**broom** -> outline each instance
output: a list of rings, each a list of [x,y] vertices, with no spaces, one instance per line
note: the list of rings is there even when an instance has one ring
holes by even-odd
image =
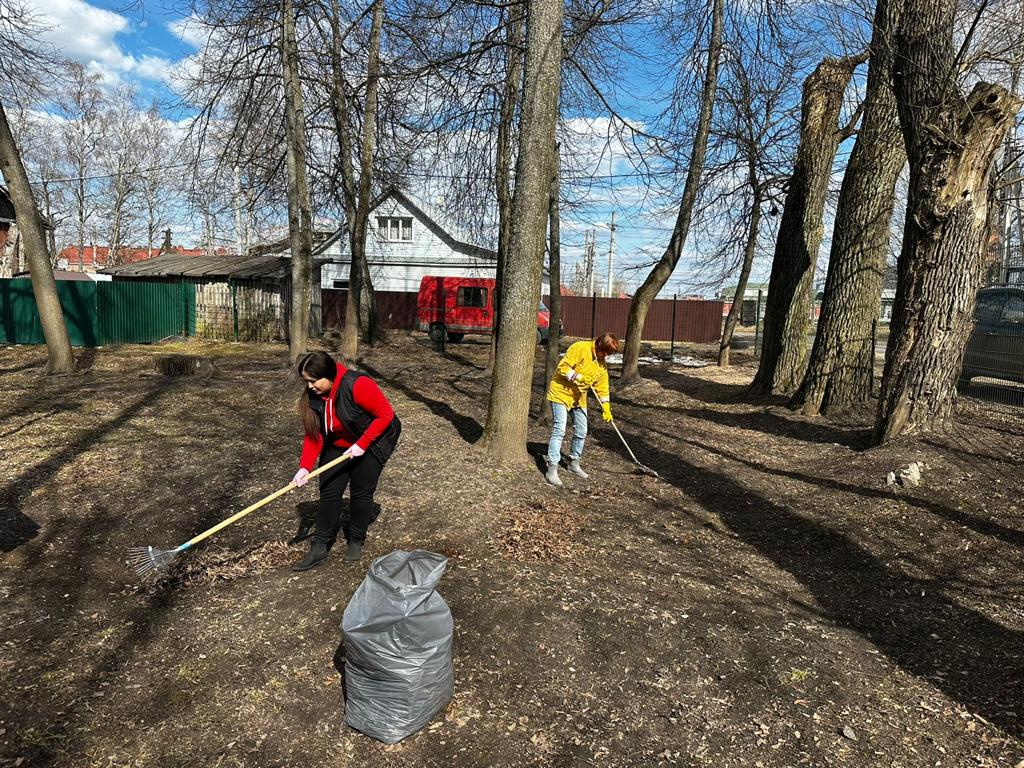
[[[151,546],[130,548],[128,552],[128,562],[140,577],[166,570],[179,554],[245,516],[258,509],[297,487],[293,481],[289,484],[240,511],[177,547],[169,550],[160,550]],[[314,477],[340,464],[351,457],[345,454],[309,473],[308,478]]]

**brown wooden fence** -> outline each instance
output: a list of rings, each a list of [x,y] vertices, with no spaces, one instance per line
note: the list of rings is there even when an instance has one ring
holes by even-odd
[[[654,301],[646,319],[642,339],[649,341],[684,341],[696,343],[714,343],[720,339],[723,320],[723,302],[719,301],[665,299]],[[611,332],[624,339],[630,303],[630,298],[602,298],[562,296],[562,319],[565,335],[572,337],[589,337],[605,332]],[[401,292],[376,292],[377,305],[384,327],[399,330],[410,330],[416,327],[416,304],[417,294]],[[343,327],[347,292],[342,290],[322,289],[323,328]],[[673,333],[673,312],[675,321]]]
[[[714,343],[720,339],[723,321],[723,302],[719,301],[666,299],[653,302],[646,319],[642,335],[644,341],[684,341],[696,343]],[[565,335],[576,337],[590,337],[606,332],[613,333],[623,339],[625,335],[631,299],[627,298],[603,298],[562,296],[562,319]]]
[[[406,292],[389,292],[377,291],[375,294],[379,316],[384,327],[389,329],[404,330],[414,329],[416,324],[416,316],[417,294]],[[344,319],[347,300],[347,290],[322,289],[322,308],[323,326],[325,330],[332,327],[340,328],[344,326]]]

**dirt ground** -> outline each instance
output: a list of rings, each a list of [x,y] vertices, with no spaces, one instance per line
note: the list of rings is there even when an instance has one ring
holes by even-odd
[[[562,491],[545,485],[538,467],[547,432],[531,426],[531,464],[492,466],[474,447],[486,412],[485,343],[454,344],[443,359],[422,337],[397,336],[361,362],[385,389],[405,424],[401,442],[377,493],[383,510],[368,539],[368,556],[421,547],[447,554],[450,566],[439,587],[455,618],[455,698],[421,733],[390,747],[344,727],[339,652],[341,614],[370,561],[346,567],[338,553],[309,573],[295,574],[286,567],[304,551],[285,544],[316,499],[312,487],[283,498],[196,548],[164,584],[140,583],[124,561],[130,545],[173,546],[289,481],[297,465],[299,429],[282,346],[196,344],[80,350],[81,375],[43,379],[43,351],[36,347],[0,348],[0,766],[829,766],[1014,766],[1024,759],[1023,411],[978,396],[963,399],[951,433],[866,451],[867,418],[843,424],[799,417],[779,403],[744,399],[754,367],[744,358],[732,369],[648,366],[646,383],[614,395],[616,420],[641,460],[661,472],[664,481],[634,473],[612,430],[595,418],[585,458],[591,481],[567,477]],[[151,373],[154,353],[183,349],[215,358],[216,376],[169,380]],[[911,461],[924,461],[924,482],[917,488],[886,487],[886,474]]]

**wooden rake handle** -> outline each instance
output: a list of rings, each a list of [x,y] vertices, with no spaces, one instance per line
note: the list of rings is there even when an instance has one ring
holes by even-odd
[[[178,551],[184,551],[235,522],[250,513],[260,508],[298,487],[293,481],[287,485],[224,520],[178,547]],[[314,477],[334,467],[351,458],[350,454],[346,453],[309,473],[308,478]]]

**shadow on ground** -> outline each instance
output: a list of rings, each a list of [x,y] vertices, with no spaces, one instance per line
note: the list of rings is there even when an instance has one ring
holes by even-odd
[[[1024,732],[1024,726],[1014,711],[1024,698],[1024,634],[1006,627],[942,595],[933,580],[916,578],[885,564],[850,537],[794,509],[775,502],[721,472],[712,472],[650,444],[644,446],[650,465],[668,481],[718,515],[731,532],[764,557],[794,576],[819,603],[825,616],[862,635],[906,671],[928,681],[954,699],[1019,738]],[[614,435],[601,431],[597,437],[606,448],[617,452]],[[706,451],[710,446],[694,443]],[[722,452],[732,460],[743,460]]]

